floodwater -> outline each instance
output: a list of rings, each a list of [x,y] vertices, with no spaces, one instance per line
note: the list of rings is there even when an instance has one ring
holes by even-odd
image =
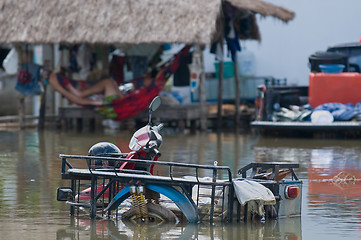
[[[91,221],[87,218],[69,217],[69,206],[56,200],[56,189],[60,186],[68,186],[66,180],[62,180],[60,175],[61,161],[58,157],[60,153],[69,154],[87,154],[88,149],[97,142],[104,141],[115,143],[125,152],[132,132],[109,132],[93,133],[48,131],[40,132],[30,131],[0,131],[0,239],[329,239],[361,239],[361,140],[302,139],[266,138],[255,135],[247,135],[231,133],[211,133],[175,136],[171,131],[163,135],[162,160],[178,162],[208,164],[218,161],[218,165],[228,165],[235,174],[237,169],[251,162],[268,162],[272,161],[301,163],[296,175],[304,182],[302,197],[302,216],[273,221],[224,224],[215,224],[203,223],[199,225],[186,224],[154,226],[131,226],[120,221],[104,220]]]

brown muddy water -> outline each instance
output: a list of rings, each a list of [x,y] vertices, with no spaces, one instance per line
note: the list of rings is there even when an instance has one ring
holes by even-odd
[[[186,224],[154,226],[130,226],[120,221],[104,220],[91,221],[85,217],[69,217],[69,206],[56,200],[56,188],[68,184],[60,175],[61,161],[58,157],[60,153],[86,155],[90,147],[97,142],[106,141],[116,144],[126,153],[132,132],[112,132],[90,133],[43,131],[0,131],[0,239],[290,239],[361,239],[361,140],[345,140],[285,139],[263,138],[259,136],[228,133],[217,134],[211,133],[189,135],[163,134],[163,143],[160,149],[163,155],[161,159],[169,161],[204,164],[212,164],[215,160],[220,165],[229,165],[235,174],[237,169],[251,162],[268,162],[275,161],[300,163],[301,168],[297,170],[298,176],[304,181],[303,192],[302,216],[274,221],[225,224],[215,224],[203,223],[199,225]]]

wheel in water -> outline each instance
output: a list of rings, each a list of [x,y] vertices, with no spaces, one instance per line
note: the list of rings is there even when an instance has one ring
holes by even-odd
[[[131,208],[127,211],[122,214],[122,220],[135,222],[136,223],[145,222],[158,224],[165,223],[175,223],[179,220],[178,219],[174,213],[170,210],[166,208],[159,205],[160,204],[147,203],[146,206],[147,206],[148,214],[148,218],[137,217],[137,213],[134,207]]]

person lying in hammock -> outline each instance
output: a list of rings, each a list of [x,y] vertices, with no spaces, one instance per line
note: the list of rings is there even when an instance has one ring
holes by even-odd
[[[115,81],[110,78],[104,79],[89,87],[83,90],[79,90],[72,85],[72,80],[60,72],[54,72],[50,74],[49,81],[50,85],[57,91],[60,93],[71,102],[75,104],[82,105],[89,105],[100,106],[104,104],[104,98],[108,101],[115,98],[123,98],[123,93],[119,89]],[[105,97],[99,100],[95,100],[88,97],[95,94],[101,94]]]

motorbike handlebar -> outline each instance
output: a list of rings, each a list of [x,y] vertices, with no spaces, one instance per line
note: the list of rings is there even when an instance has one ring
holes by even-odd
[[[161,154],[159,150],[154,148],[153,150],[157,157],[160,157],[161,155]]]
[[[152,127],[155,128],[155,129],[158,133],[163,127],[165,125],[161,123],[157,126]]]

